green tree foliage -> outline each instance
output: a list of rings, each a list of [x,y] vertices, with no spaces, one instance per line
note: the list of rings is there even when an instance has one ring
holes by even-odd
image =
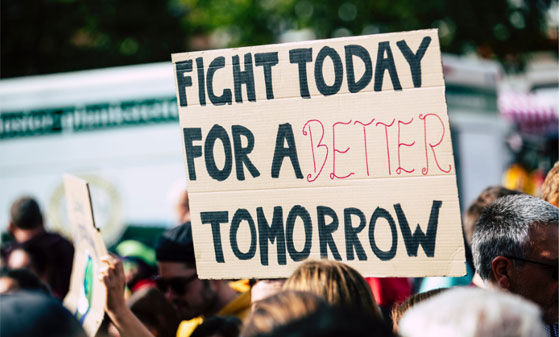
[[[1,76],[6,77],[39,74],[168,60],[172,52],[184,51],[187,47],[188,32],[180,21],[185,14],[182,8],[172,6],[164,1],[106,0],[1,0]]]
[[[277,43],[285,32],[306,30],[316,38],[325,38],[431,28],[439,28],[442,51],[459,54],[475,52],[484,57],[495,58],[508,64],[521,65],[526,52],[538,50],[557,51],[557,26],[552,38],[545,20],[547,11],[555,0],[480,0],[458,1],[432,0],[377,0],[373,1],[341,0],[168,0],[142,2],[127,0],[1,0],[1,77],[8,77],[169,60],[171,53],[191,50]]]

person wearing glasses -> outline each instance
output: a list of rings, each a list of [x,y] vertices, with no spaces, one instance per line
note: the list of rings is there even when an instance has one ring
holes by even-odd
[[[215,315],[226,316],[234,316],[242,320],[249,316],[251,305],[250,291],[239,293],[231,287],[228,280],[202,280],[198,278],[196,269],[191,226],[188,222],[165,232],[158,241],[156,249],[156,256],[160,275],[155,280],[157,286],[174,306],[183,321],[178,329],[178,336],[189,336],[195,328],[202,323],[203,318]]]
[[[476,270],[484,281],[489,287],[498,288],[521,296],[537,304],[542,311],[543,317],[548,329],[550,336],[558,336],[558,208],[540,199],[527,195],[514,195],[500,198],[484,209],[477,223],[472,242],[473,258]]]

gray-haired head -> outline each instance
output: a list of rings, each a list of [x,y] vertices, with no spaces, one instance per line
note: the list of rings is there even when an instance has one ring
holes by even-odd
[[[477,271],[483,280],[489,280],[492,275],[492,261],[498,256],[510,255],[511,256],[524,257],[529,243],[529,231],[531,227],[540,225],[549,226],[558,226],[558,208],[543,200],[527,195],[513,195],[498,199],[484,209],[477,223],[473,238],[472,247],[474,264]]]
[[[499,291],[493,291],[477,288],[458,287],[446,291],[419,304],[407,311],[399,323],[399,335],[406,337],[424,337],[435,336],[458,337],[542,337],[546,336],[545,329],[541,319],[541,312],[536,305],[516,295]]]

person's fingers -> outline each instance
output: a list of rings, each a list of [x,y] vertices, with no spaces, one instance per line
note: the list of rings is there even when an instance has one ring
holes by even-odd
[[[100,256],[100,261],[108,265],[117,265],[122,264],[122,263],[121,259],[117,256],[113,254],[108,254],[101,257]]]
[[[100,258],[101,265],[100,267],[100,271],[103,271],[107,273],[124,273],[124,271],[122,265],[122,261],[117,257],[113,255],[105,255]]]
[[[104,277],[108,276],[109,272],[109,268],[106,266],[101,266],[98,274],[100,279],[104,278]]]
[[[100,262],[104,263],[108,265],[109,265],[113,264],[113,260],[114,260],[111,255],[105,255],[100,257]]]

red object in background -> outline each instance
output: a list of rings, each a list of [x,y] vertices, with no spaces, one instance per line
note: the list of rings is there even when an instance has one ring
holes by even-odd
[[[149,287],[156,287],[156,285],[155,281],[151,278],[145,278],[147,279],[143,279],[135,283],[132,289],[130,289],[131,293],[134,293],[139,290]]]
[[[412,284],[408,278],[375,278],[365,278],[372,290],[375,299],[378,305],[382,307],[391,307],[395,302],[400,303],[412,295]]]

